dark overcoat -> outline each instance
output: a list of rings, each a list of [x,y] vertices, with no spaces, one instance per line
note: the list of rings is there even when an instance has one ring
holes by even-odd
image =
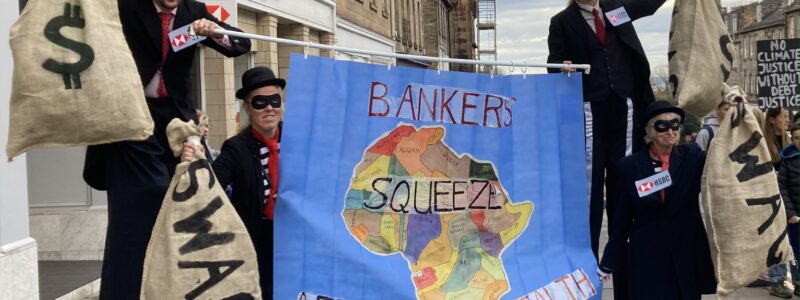
[[[272,270],[273,266],[273,220],[263,218],[265,188],[263,182],[268,176],[268,171],[263,168],[259,159],[259,150],[263,146],[248,127],[237,135],[226,140],[221,148],[221,152],[213,164],[213,169],[221,185],[225,187],[231,185],[231,202],[246,227],[255,247],[258,261],[261,289],[265,299],[271,299],[273,282]],[[280,134],[277,139],[280,143]]]
[[[666,197],[662,204],[659,191],[640,198],[634,182],[655,175],[653,161],[647,148],[619,161],[615,166],[619,179],[609,192],[610,200],[615,203],[609,230],[609,240],[601,261],[601,267],[612,270],[626,260],[628,264],[630,299],[700,299],[700,294],[714,294],[716,289],[716,281],[707,237],[700,211],[699,195],[701,178],[705,161],[705,154],[694,142],[674,147],[670,156],[669,172],[673,184],[666,189]]]

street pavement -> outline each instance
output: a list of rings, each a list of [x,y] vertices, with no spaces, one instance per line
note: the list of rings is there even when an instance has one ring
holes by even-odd
[[[771,296],[766,287],[762,287],[758,288],[743,288],[731,295],[721,299],[728,300],[769,300],[784,299],[775,296]],[[601,256],[606,243],[607,243],[607,230],[605,217],[604,217],[602,230],[600,240],[600,254]],[[613,291],[613,284],[606,284],[603,288],[602,300],[614,300]],[[717,299],[717,295],[704,295],[701,300],[710,300]],[[800,297],[795,296],[791,299],[800,299]]]

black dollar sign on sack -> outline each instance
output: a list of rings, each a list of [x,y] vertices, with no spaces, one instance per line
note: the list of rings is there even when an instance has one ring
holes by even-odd
[[[65,37],[60,33],[60,29],[67,26],[82,29],[85,27],[85,21],[81,16],[81,7],[78,5],[73,5],[66,3],[64,7],[64,14],[51,19],[46,25],[44,31],[44,35],[50,42],[73,51],[77,53],[80,57],[79,61],[74,63],[61,63],[49,57],[43,64],[42,67],[47,70],[62,75],[65,87],[65,89],[81,89],[80,73],[92,65],[94,58],[94,54],[93,50],[89,45],[72,40]]]

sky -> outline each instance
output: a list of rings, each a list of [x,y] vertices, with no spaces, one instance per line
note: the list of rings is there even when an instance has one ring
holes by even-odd
[[[547,36],[551,17],[566,7],[566,0],[497,0],[497,41],[498,61],[513,61],[516,65],[525,62],[546,62],[548,53]],[[675,0],[668,0],[654,15],[637,20],[634,25],[652,67],[667,64],[668,36],[672,11]],[[723,0],[721,5],[726,6],[743,0]],[[527,73],[546,73],[545,69],[529,69]],[[519,73],[518,69],[513,73]]]

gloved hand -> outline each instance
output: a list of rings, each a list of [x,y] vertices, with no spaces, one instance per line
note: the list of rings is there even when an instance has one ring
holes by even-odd
[[[612,272],[609,270],[603,270],[603,268],[602,267],[598,267],[596,271],[598,275],[601,282],[606,283],[612,278]]]

